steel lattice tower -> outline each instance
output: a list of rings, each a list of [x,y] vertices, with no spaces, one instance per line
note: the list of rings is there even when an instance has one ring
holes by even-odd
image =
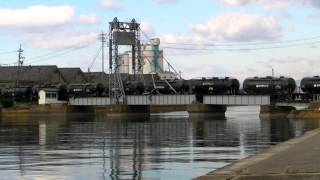
[[[140,29],[140,24],[134,19],[130,22],[119,22],[117,18],[113,18],[115,19],[109,23],[109,61],[110,79],[110,83],[109,81],[110,86],[109,93],[112,104],[126,104],[126,97],[123,84],[122,77],[120,73],[119,47],[123,45],[132,47],[132,72],[139,74],[141,74],[143,70],[143,66],[141,52]]]

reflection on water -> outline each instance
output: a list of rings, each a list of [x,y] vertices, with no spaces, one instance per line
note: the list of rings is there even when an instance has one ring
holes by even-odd
[[[73,180],[102,179],[190,179],[202,175],[267,148],[278,143],[285,141],[293,137],[302,135],[306,131],[319,127],[319,121],[311,120],[289,120],[283,117],[259,119],[259,107],[231,107],[224,118],[201,117],[203,118],[188,117],[186,113],[155,115],[148,118],[134,118],[130,119],[108,118],[101,114],[95,117],[82,115],[41,117],[1,118],[0,123],[0,179],[69,179]]]

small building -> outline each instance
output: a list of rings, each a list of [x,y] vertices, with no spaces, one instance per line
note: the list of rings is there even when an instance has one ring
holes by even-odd
[[[41,90],[40,90],[38,94],[39,94],[39,98],[38,103],[39,105],[54,104],[64,104],[68,102],[64,101],[59,101],[58,98],[58,90],[56,89],[43,89]]]

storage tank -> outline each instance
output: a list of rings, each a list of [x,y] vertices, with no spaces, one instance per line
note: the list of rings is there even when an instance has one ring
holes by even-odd
[[[129,63],[131,63],[129,52],[126,52],[126,53],[119,55],[119,70],[121,74],[129,74],[130,72],[130,68]]]

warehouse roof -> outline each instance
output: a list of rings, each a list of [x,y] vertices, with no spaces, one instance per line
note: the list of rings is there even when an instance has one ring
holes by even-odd
[[[87,72],[85,73],[84,73],[88,81],[88,82],[93,83],[100,83],[102,82],[104,84],[108,84],[109,82],[109,78],[110,78],[109,74],[107,74],[104,72]]]
[[[16,66],[0,66],[0,82],[16,82],[19,78],[19,82],[33,83],[37,82],[39,84],[53,84],[64,83],[65,81],[64,77],[63,77],[58,69],[58,67],[53,65],[54,66],[22,66],[19,68]]]
[[[86,77],[82,70],[79,68],[59,68],[59,70],[64,78],[65,78],[66,82],[66,83],[70,84],[71,83],[86,83],[88,82]]]

